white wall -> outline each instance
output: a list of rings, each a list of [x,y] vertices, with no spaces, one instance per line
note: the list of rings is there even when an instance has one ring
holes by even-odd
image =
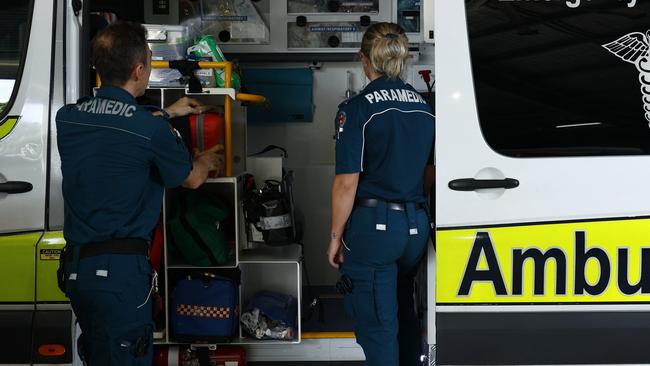
[[[314,117],[312,123],[289,123],[248,126],[248,153],[255,153],[271,143],[288,149],[289,157],[284,167],[295,172],[294,194],[297,208],[304,217],[305,231],[304,235],[305,255],[311,280],[313,285],[333,285],[338,278],[338,273],[328,265],[325,253],[329,242],[331,184],[334,176],[334,120],[338,105],[345,99],[345,91],[347,87],[347,70],[353,73],[353,91],[360,91],[366,81],[359,63],[324,63],[320,69],[314,71]],[[288,65],[264,65],[264,67],[306,67],[307,63]]]

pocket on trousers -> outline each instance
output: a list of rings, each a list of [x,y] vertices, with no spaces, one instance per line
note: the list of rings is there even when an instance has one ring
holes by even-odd
[[[74,282],[75,289],[80,292],[87,291],[100,291],[113,293],[121,299],[124,294],[124,288],[126,283],[119,272],[119,269],[114,268],[114,264],[111,262],[111,258],[107,255],[86,258],[79,261],[78,271],[76,280],[70,282]]]
[[[112,331],[110,335],[110,355],[113,365],[140,365],[144,366],[146,361],[150,361],[150,357],[152,353],[153,341],[151,325],[142,325],[125,329],[116,329]]]
[[[365,269],[361,270],[357,269],[352,270],[344,266],[343,271],[352,281],[353,288],[351,293],[346,295],[344,301],[345,309],[348,315],[353,319],[354,323],[360,326],[375,326],[380,325],[380,321],[377,312],[375,292],[375,271],[372,269]]]

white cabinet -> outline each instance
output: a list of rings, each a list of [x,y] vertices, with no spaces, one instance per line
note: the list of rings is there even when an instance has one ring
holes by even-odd
[[[247,244],[242,209],[243,180],[241,175],[245,172],[246,140],[245,107],[238,102],[233,102],[232,111],[232,145],[233,177],[210,178],[204,185],[199,188],[199,192],[207,198],[219,201],[222,207],[228,209],[228,218],[223,221],[223,232],[232,252],[231,260],[219,266],[200,267],[187,263],[175,248],[168,226],[172,213],[177,209],[185,192],[183,188],[166,189],[163,208],[164,238],[164,258],[161,276],[163,280],[159,287],[165,306],[164,322],[157,327],[156,338],[156,344],[180,344],[173,336],[170,320],[172,310],[170,301],[176,282],[190,274],[207,271],[216,274],[240,279],[239,292],[239,304],[241,311],[246,311],[249,301],[258,291],[267,290],[290,295],[296,298],[298,302],[297,324],[294,337],[291,341],[268,340],[257,340],[247,336],[240,326],[229,344],[264,344],[300,343],[301,274],[302,247],[296,245],[273,248],[262,245],[252,246]],[[165,106],[185,95],[184,89],[149,89],[146,95],[158,105]],[[211,95],[192,95],[207,104],[217,104],[217,108],[225,93],[216,92]]]

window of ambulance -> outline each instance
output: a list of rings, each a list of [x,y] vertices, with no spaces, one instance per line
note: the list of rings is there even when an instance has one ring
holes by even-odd
[[[535,1],[513,0],[466,0],[470,50],[480,126],[487,143],[500,154],[515,157],[592,156],[601,155],[637,155],[650,153],[650,2],[630,0],[560,0]]]
[[[15,91],[21,68],[23,57],[26,49],[29,29],[28,24],[31,5],[31,0],[2,0],[0,7],[0,119],[7,113]]]

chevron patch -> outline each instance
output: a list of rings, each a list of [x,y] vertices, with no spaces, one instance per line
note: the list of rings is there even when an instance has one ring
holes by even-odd
[[[217,307],[197,305],[178,304],[176,310],[176,314],[183,316],[188,316],[208,318],[214,318],[229,319],[231,315],[231,309],[228,307]]]

